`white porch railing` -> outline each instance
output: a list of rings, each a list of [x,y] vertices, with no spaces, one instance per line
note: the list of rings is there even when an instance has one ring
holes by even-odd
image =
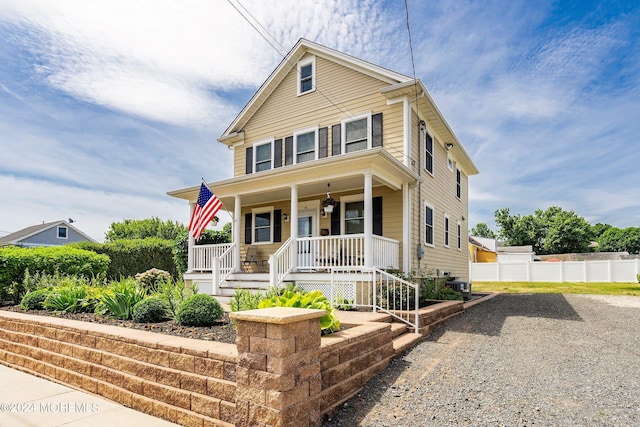
[[[374,312],[382,311],[409,325],[414,329],[415,333],[419,332],[419,286],[376,268],[369,269],[361,267],[340,268],[331,268],[331,282],[327,297],[336,305],[348,305],[356,307],[372,308]]]
[[[269,256],[269,262],[270,285],[276,287],[278,287],[283,282],[286,275],[292,271],[291,258],[291,249],[292,247],[291,240],[289,237],[283,244],[274,254]]]
[[[220,286],[225,283],[228,276],[232,273],[234,265],[234,259],[233,255],[235,244],[231,244],[219,257],[214,256],[212,260],[213,272],[212,276],[213,284],[213,290],[214,294],[218,294]]]
[[[299,270],[312,270],[325,269],[333,267],[364,267],[365,239],[365,234],[353,234],[349,235],[324,236],[316,237],[301,237],[296,240],[298,259],[297,266]],[[392,239],[373,235],[373,266],[380,268],[399,268],[399,242]]]
[[[213,271],[213,258],[219,258],[233,246],[233,243],[223,243],[225,244],[201,245],[196,245],[191,247],[192,255],[192,265],[190,267],[190,271]]]

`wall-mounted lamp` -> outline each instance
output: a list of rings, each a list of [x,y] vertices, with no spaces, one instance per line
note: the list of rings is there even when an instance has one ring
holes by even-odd
[[[334,208],[335,207],[337,203],[331,196],[329,190],[327,193],[327,199],[326,199],[322,202],[322,206],[326,214],[327,213],[332,213]],[[328,183],[327,186],[330,187],[330,183]]]
[[[448,151],[452,149],[454,145],[451,143],[447,143],[445,146],[446,150]]]
[[[284,221],[285,222],[289,222],[289,218],[288,214],[284,213],[283,213],[282,217]]]

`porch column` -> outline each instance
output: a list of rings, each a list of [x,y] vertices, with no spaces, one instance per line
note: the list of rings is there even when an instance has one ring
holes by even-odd
[[[374,266],[373,257],[373,219],[372,186],[372,174],[367,172],[364,176],[364,266],[370,268]]]
[[[234,214],[232,232],[232,240],[234,244],[233,253],[233,272],[241,272],[241,256],[240,252],[241,232],[241,196],[237,195],[235,198]]]
[[[290,263],[292,272],[293,271],[297,270],[298,252],[297,248],[298,226],[298,189],[296,185],[291,185],[291,201],[290,224],[291,248],[290,255],[291,253],[291,259]]]
[[[411,248],[411,223],[410,219],[411,205],[411,193],[408,182],[402,185],[403,199],[403,240],[402,255],[403,259],[402,268],[405,273],[408,273],[411,269],[411,261],[412,257]],[[418,209],[424,209],[421,205]],[[417,216],[421,219],[421,214]],[[423,237],[420,237],[420,241]]]
[[[191,232],[188,232],[188,258],[187,273],[189,273],[193,271],[194,264],[193,255],[193,249],[195,245],[195,239],[192,237]],[[195,208],[195,203],[190,203],[190,213],[189,218],[193,217],[193,213]]]

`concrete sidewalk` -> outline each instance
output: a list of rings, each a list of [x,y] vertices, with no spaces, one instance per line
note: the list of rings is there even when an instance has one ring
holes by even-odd
[[[84,392],[32,375],[5,366],[0,364],[0,427],[53,427],[57,426],[74,427],[109,427],[113,426],[126,427],[140,427],[153,426],[163,427],[178,426],[176,424],[145,414],[103,398]]]

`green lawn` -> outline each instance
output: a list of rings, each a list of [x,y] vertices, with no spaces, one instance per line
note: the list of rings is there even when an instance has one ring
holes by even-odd
[[[480,292],[478,293],[491,292],[524,293],[559,293],[582,294],[623,295],[640,296],[640,283],[573,283],[567,282],[563,283],[549,282],[473,282],[472,287],[473,292]]]

